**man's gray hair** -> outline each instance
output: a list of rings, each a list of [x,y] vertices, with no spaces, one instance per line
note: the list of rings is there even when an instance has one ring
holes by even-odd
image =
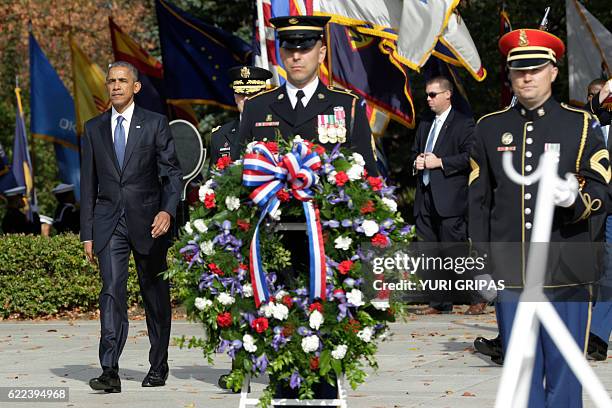
[[[123,67],[128,69],[132,74],[135,82],[139,80],[139,76],[138,71],[135,66],[128,62],[124,61],[116,61],[108,65],[108,71],[109,73],[111,69],[115,67]]]

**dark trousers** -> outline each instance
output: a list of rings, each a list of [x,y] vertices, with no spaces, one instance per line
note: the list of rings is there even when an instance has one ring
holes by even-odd
[[[423,187],[423,198],[422,207],[417,215],[415,222],[417,235],[419,239],[425,242],[439,242],[446,243],[467,241],[467,224],[465,215],[459,216],[444,217],[440,216],[436,208],[430,186]],[[433,308],[443,311],[451,311],[453,306],[453,302],[432,300],[429,305]],[[439,257],[442,254],[434,254]],[[479,303],[475,301],[472,303]]]
[[[99,301],[100,305],[101,336],[99,350],[100,362],[103,368],[116,368],[127,338],[128,331],[127,294],[128,265],[131,251],[134,255],[141,293],[145,307],[147,328],[150,342],[149,361],[153,369],[159,369],[163,363],[167,363],[171,323],[171,311],[168,281],[158,275],[167,268],[166,260],[167,246],[162,240],[154,246],[148,255],[138,254],[130,243],[125,217],[122,214],[108,244],[98,255],[102,284]]]

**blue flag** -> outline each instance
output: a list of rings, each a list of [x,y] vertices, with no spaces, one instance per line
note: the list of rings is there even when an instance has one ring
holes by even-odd
[[[33,169],[28,148],[28,144],[20,93],[20,89],[17,85],[15,89],[16,99],[16,112],[15,135],[13,149],[13,157],[11,169],[16,182],[17,186],[26,188],[26,208],[28,218],[31,222],[33,218],[32,211],[37,211],[36,197],[34,188],[33,173]]]
[[[0,193],[6,190],[13,188],[17,186],[16,181],[11,171],[6,153],[2,145],[0,143]]]
[[[192,103],[217,105],[229,109],[236,109],[227,69],[246,63],[250,60],[251,46],[232,34],[213,26],[202,22],[187,13],[163,0],[156,0],[156,6],[164,73],[165,94],[168,100],[178,100]]]
[[[33,35],[31,33],[29,39],[30,71],[31,87],[30,91],[31,103],[31,131],[34,137],[50,141],[54,143],[56,158],[59,171],[59,176],[62,182],[68,184],[75,184],[75,197],[79,200],[80,172],[80,167],[78,141],[76,131],[76,125],[74,103],[73,99],[46,57]]]

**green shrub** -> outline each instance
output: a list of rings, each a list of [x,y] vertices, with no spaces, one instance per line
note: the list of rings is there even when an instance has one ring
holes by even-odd
[[[22,317],[32,317],[44,315],[50,315],[77,308],[84,312],[96,310],[98,306],[98,298],[101,285],[98,268],[87,262],[84,255],[83,248],[78,236],[73,234],[62,234],[50,238],[38,236],[9,234],[0,236],[0,315],[4,317],[17,313]],[[128,284],[128,306],[137,305],[140,301],[139,286],[133,258],[130,261]]]

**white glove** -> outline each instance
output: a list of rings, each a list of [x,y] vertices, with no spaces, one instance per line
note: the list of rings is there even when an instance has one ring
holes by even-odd
[[[578,193],[578,183],[576,179],[572,174],[566,175],[566,180],[559,180],[554,189],[553,194],[553,201],[556,206],[567,208],[571,206],[575,203]]]

